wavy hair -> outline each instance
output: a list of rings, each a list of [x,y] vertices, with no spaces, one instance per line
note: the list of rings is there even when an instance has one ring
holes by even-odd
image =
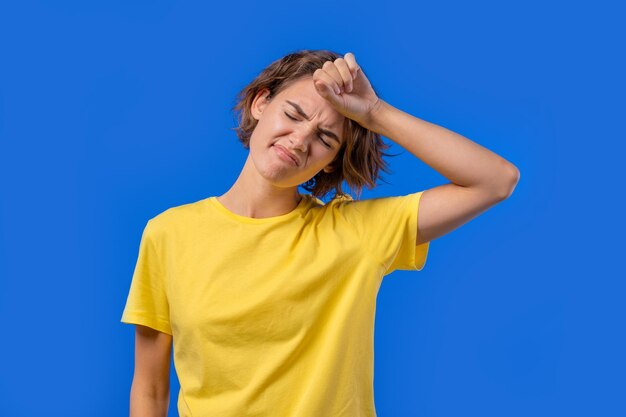
[[[343,133],[344,141],[336,157],[331,163],[332,171],[328,173],[322,170],[301,186],[316,197],[321,198],[334,190],[333,198],[353,198],[348,194],[343,192],[342,185],[344,179],[359,199],[363,188],[373,189],[379,176],[379,171],[390,172],[382,156],[393,156],[384,152],[391,146],[386,144],[378,133],[368,130],[350,118],[345,118]],[[233,128],[244,148],[248,149],[251,136],[258,122],[252,115],[251,106],[259,91],[266,89],[270,91],[269,100],[298,80],[312,76],[316,70],[322,68],[326,61],[332,61],[343,56],[328,50],[308,50],[304,49],[290,53],[266,66],[255,79],[239,92],[233,110],[239,127]]]

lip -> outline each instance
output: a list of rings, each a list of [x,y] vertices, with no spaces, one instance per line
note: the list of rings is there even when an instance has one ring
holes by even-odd
[[[299,162],[295,155],[294,155],[281,145],[275,144],[274,146],[279,156],[283,156],[287,158],[292,161],[295,166],[299,166]]]

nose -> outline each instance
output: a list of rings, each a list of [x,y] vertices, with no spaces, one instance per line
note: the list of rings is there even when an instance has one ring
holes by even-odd
[[[315,134],[315,132],[310,128],[303,126],[295,130],[293,134],[289,136],[289,141],[292,145],[292,148],[298,150],[302,152],[306,152],[308,140],[312,140]]]
[[[289,141],[291,144],[291,148],[295,150],[297,150],[303,153],[306,151],[306,139],[305,139],[300,135],[296,136],[292,135],[291,137],[290,135]]]

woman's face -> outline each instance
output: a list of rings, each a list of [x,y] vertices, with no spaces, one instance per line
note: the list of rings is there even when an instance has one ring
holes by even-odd
[[[259,174],[275,185],[283,187],[295,187],[309,180],[323,169],[329,173],[328,166],[336,157],[344,142],[342,136],[345,117],[336,111],[316,90],[311,76],[295,82],[268,101],[269,90],[259,91],[252,104],[251,113],[258,122],[250,138],[250,157]],[[285,152],[292,154],[298,163],[293,163],[286,157]],[[304,114],[299,113],[298,106]]]

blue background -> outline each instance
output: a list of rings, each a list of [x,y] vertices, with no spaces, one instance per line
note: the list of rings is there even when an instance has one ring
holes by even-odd
[[[35,1],[3,2],[0,7],[0,174],[2,179],[0,253],[0,312],[2,319],[0,416],[127,416],[134,357],[134,327],[120,323],[145,221],[167,208],[224,193],[236,179],[247,155],[234,134],[235,120],[231,110],[236,94],[272,61],[296,49],[330,49],[343,54],[352,52],[383,100],[409,113],[459,133],[515,163],[522,175],[513,196],[453,232],[433,241],[423,272],[398,271],[384,278],[378,298],[375,339],[375,400],[379,416],[626,416],[625,339],[623,212],[624,98],[624,47],[623,11],[608,2],[548,2],[453,1],[364,3],[338,2],[205,2],[128,1]],[[449,181],[386,137],[397,157],[387,159],[393,172],[362,198],[407,194]],[[170,416],[175,416],[179,384],[173,367]]]

